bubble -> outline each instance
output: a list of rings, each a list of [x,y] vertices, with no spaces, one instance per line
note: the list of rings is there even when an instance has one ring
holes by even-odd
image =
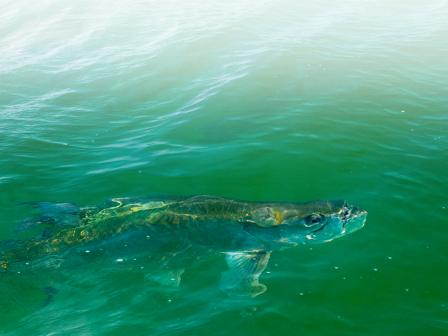
[[[272,272],[268,271],[265,273],[269,274]]]
[[[406,289],[406,291],[409,291],[409,289]]]
[[[88,250],[86,250],[85,253],[90,253],[90,251]]]
[[[392,259],[392,257],[388,257],[388,259]]]
[[[403,110],[400,112],[404,113],[406,111]]]
[[[377,271],[377,269],[374,269],[374,271]]]
[[[305,294],[301,293],[299,294],[303,296]]]
[[[338,269],[338,267],[333,267],[336,269]]]
[[[115,261],[119,262],[123,262],[123,259],[118,259]]]

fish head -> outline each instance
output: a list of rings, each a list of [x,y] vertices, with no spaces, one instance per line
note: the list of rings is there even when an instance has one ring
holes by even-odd
[[[262,239],[287,244],[310,243],[320,243],[330,241],[336,238],[356,231],[363,227],[365,223],[367,212],[361,208],[350,205],[344,200],[323,201],[322,200],[304,203],[278,203],[264,204],[257,207],[252,211],[252,220],[254,224],[246,228],[246,231]]]

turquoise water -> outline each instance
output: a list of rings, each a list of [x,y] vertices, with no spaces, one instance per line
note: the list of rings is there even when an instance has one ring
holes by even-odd
[[[228,335],[234,333],[241,335],[446,335],[448,328],[447,240],[448,130],[448,1],[228,1],[131,1],[4,1],[0,15],[0,202],[2,206],[0,240],[33,237],[37,231],[13,234],[18,220],[32,216],[32,211],[16,204],[29,201],[76,202],[81,205],[96,204],[114,196],[204,194],[242,199],[298,202],[319,199],[344,199],[369,211],[364,229],[326,244],[305,246],[274,253],[260,280],[269,290],[251,300],[231,300],[218,290],[220,276],[227,268],[222,256],[202,261],[186,270],[179,288],[168,288],[146,282],[140,274],[110,274],[106,277],[91,275],[83,282],[49,278],[59,290],[50,303],[44,306],[45,296],[35,288],[17,285],[1,291],[12,296],[1,303],[11,307],[9,316],[0,316],[2,335]]]

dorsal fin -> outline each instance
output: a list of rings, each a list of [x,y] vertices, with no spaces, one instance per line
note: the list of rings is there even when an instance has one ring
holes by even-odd
[[[20,220],[21,225],[14,230],[16,233],[32,229],[39,225],[48,224],[58,227],[68,227],[81,225],[81,220],[78,212],[81,208],[76,206],[76,203],[54,202],[25,202],[18,205],[30,205],[41,210],[41,216],[36,218],[27,218],[21,221]]]

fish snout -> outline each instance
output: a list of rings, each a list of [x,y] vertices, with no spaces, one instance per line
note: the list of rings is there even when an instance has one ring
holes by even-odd
[[[345,234],[353,232],[358,230],[364,226],[367,214],[367,211],[361,208],[354,206],[347,206],[342,209],[339,215],[341,220],[343,223],[343,228]]]

